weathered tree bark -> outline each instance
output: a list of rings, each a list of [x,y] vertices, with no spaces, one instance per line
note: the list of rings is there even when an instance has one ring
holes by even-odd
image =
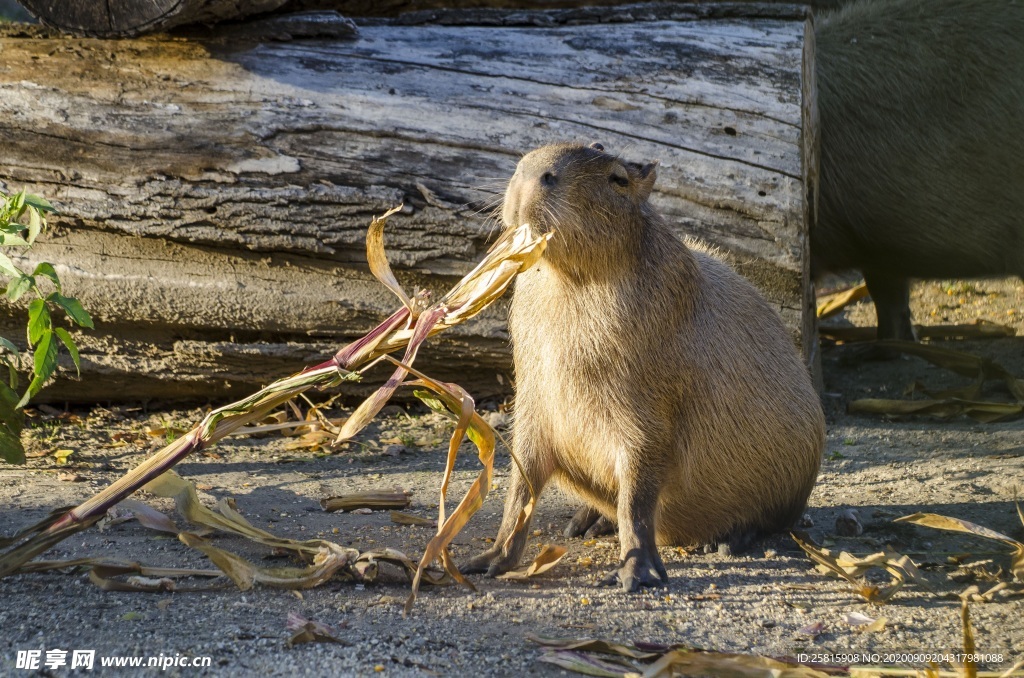
[[[593,7],[601,9],[617,5],[634,4],[620,0],[291,0],[283,7],[283,11],[310,10],[336,10],[348,16],[362,17],[375,16],[397,16],[404,13],[449,9],[470,10],[509,9],[525,9],[529,10],[583,8]],[[740,6],[750,2],[793,5],[799,3],[817,8],[826,8],[838,6],[851,0],[808,0],[804,3],[791,0],[737,0],[729,4]],[[650,0],[649,5],[653,7],[671,5],[675,7],[688,4],[699,5],[701,0],[686,0],[669,3]]]
[[[367,273],[363,237],[371,216],[404,201],[386,235],[391,260],[404,284],[443,291],[481,257],[496,226],[485,214],[525,150],[557,140],[597,141],[629,158],[661,160],[654,202],[681,234],[702,237],[734,255],[739,270],[758,284],[805,346],[814,345],[806,257],[805,141],[800,78],[805,22],[798,11],[786,18],[771,18],[685,20],[686,11],[630,23],[497,27],[388,24],[364,26],[356,41],[301,40],[255,44],[251,40],[0,38],[0,137],[0,185],[45,195],[61,209],[60,230],[37,245],[30,257],[56,263],[66,288],[94,312],[98,330],[80,334],[83,379],[59,381],[41,394],[52,399],[105,400],[215,396],[246,391],[295,370],[370,329],[397,301]],[[457,381],[482,397],[508,391],[510,364],[502,305],[429,343],[418,363],[440,378]],[[0,309],[3,336],[20,336],[21,310]]]
[[[251,15],[269,12],[285,4],[289,0],[145,0],[105,0],[101,2],[94,0],[20,0],[21,4],[44,24],[78,35],[101,37],[133,36],[186,24],[211,23],[233,19],[241,19]]]
[[[656,8],[670,4],[653,0],[149,0],[142,2],[135,0],[20,0],[44,24],[75,35],[107,38],[136,36],[193,24],[214,24],[226,21],[234,21],[269,12],[299,12],[311,10],[334,10],[351,17],[393,17],[408,13],[427,13],[427,17],[435,10],[461,10],[479,18],[494,9],[523,9],[527,10],[596,8],[643,3]],[[747,2],[790,4],[809,4],[815,7],[833,7],[850,0],[809,0],[805,3],[793,3],[789,0],[737,0],[733,4],[742,5]],[[686,0],[687,4],[695,5],[701,0]],[[414,21],[422,19],[423,15],[409,17]]]

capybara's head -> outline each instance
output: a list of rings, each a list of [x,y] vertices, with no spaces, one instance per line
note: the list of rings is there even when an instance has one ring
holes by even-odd
[[[506,191],[502,215],[505,228],[514,228],[527,222],[536,235],[556,231],[547,248],[546,259],[555,267],[583,273],[602,264],[618,250],[634,248],[641,240],[645,222],[655,216],[647,202],[656,178],[656,161],[644,164],[626,162],[605,152],[601,145],[557,144],[540,148],[525,155],[519,163]]]

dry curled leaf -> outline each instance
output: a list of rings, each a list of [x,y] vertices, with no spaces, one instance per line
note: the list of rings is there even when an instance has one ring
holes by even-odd
[[[862,633],[868,633],[877,632],[883,630],[887,622],[887,617],[879,617],[875,619],[863,614],[856,612],[850,612],[845,617],[845,621],[853,628]]]
[[[451,440],[445,473],[442,482],[437,535],[426,545],[405,610],[407,615],[415,599],[422,573],[435,559],[440,559],[447,573],[458,582],[471,586],[461,574],[448,553],[447,547],[473,514],[480,508],[491,484],[495,446],[495,432],[475,410],[473,399],[458,385],[435,381],[410,367],[409,371],[419,378],[413,385],[424,387],[430,391],[415,391],[416,396],[435,411],[455,419],[457,424]],[[476,446],[482,467],[477,477],[450,516],[445,516],[445,497],[455,459],[463,435],[467,436]]]
[[[585,652],[592,652],[619,656],[643,661],[647,661],[658,657],[661,652],[648,651],[642,650],[637,647],[604,640],[592,639],[575,639],[553,638],[531,634],[527,634],[526,639],[548,649]],[[668,647],[662,651],[668,651]]]
[[[643,674],[644,678],[669,678],[673,676],[729,676],[733,678],[827,678],[828,674],[808,666],[752,655],[697,651],[684,651],[674,650],[667,653],[647,668]]]
[[[938,325],[914,325],[916,335],[921,339],[933,339],[954,340],[1000,338],[1016,336],[1016,331],[1014,327],[1000,324],[979,318],[970,323]],[[819,334],[824,338],[845,342],[874,341],[877,336],[877,328],[872,326],[864,327],[845,326],[841,327],[821,326]]]
[[[796,633],[799,636],[804,636],[813,639],[820,635],[825,631],[826,627],[823,622],[818,621],[807,625],[799,629]]]
[[[976,585],[971,585],[957,596],[964,602],[983,603],[1001,602],[1015,598],[1024,597],[1024,586],[1019,585],[1015,586],[1007,582],[1000,582],[983,591]]]
[[[366,241],[367,259],[371,273],[383,284],[396,295],[405,307],[412,313],[413,309],[413,301],[397,281],[391,269],[385,253],[383,232],[388,218],[403,209],[403,204],[392,208],[383,215],[373,219],[367,233]]]
[[[1010,571],[1016,580],[1024,581],[1024,544],[1010,537],[980,525],[964,520],[936,514],[924,513],[916,513],[895,519],[894,522],[905,522],[939,529],[966,533],[1002,542],[1013,548],[1011,555]],[[1024,524],[1024,516],[1018,503],[1017,508],[1019,517]]]
[[[498,578],[504,579],[523,580],[547,571],[554,567],[564,556],[567,552],[567,548],[556,545],[544,545],[541,551],[535,559],[527,568],[502,574]]]
[[[879,346],[919,357],[935,365],[968,377],[988,380],[992,379],[1003,381],[1017,401],[1024,403],[1024,379],[1017,378],[1002,366],[991,359],[930,344],[926,345],[914,342],[894,340],[877,341]]]
[[[930,583],[909,558],[888,549],[882,552],[859,558],[844,552],[837,557],[827,549],[814,546],[795,534],[791,533],[792,538],[824,571],[832,573],[844,579],[853,585],[853,591],[868,602],[875,604],[884,604],[909,581],[925,587],[930,587]],[[894,582],[888,586],[880,587],[866,581],[862,576],[873,567],[883,569],[889,573]]]
[[[133,500],[124,500],[119,505],[120,508],[125,509],[130,512],[139,523],[147,528],[172,534],[176,534],[180,531],[172,519],[161,512],[141,502]]]
[[[822,296],[818,298],[817,309],[816,314],[819,319],[825,319],[837,313],[842,310],[847,306],[861,299],[866,298],[869,294],[866,284],[862,283],[852,287],[830,294]]]
[[[604,678],[622,678],[639,675],[637,666],[620,660],[599,658],[591,656],[585,653],[568,650],[550,650],[539,656],[538,661],[550,664],[577,673]]]
[[[930,415],[945,419],[963,414],[983,423],[993,423],[1013,419],[1024,413],[1024,405],[989,401],[973,401],[956,398],[919,400],[874,399],[869,398],[856,400],[849,403],[848,409],[849,413],[880,414],[889,416]]]

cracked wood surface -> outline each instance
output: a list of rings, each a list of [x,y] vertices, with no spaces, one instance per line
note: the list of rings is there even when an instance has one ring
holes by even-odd
[[[102,37],[131,36],[184,24],[230,20],[274,10],[285,4],[289,0],[145,0],[106,0],[99,2],[92,0],[19,0],[21,4],[43,23],[75,34]]]
[[[214,396],[254,387],[293,370],[361,334],[397,304],[365,269],[364,236],[371,216],[404,201],[405,213],[394,217],[385,236],[391,260],[405,285],[444,290],[484,254],[496,225],[484,217],[525,150],[559,140],[596,141],[632,160],[659,159],[659,183],[651,199],[680,233],[717,244],[762,289],[798,339],[807,335],[806,218],[802,160],[801,69],[804,23],[799,12],[780,18],[776,7],[772,18],[717,18],[513,27],[378,23],[361,26],[357,39],[256,42],[249,38],[152,38],[112,41],[72,38],[0,37],[0,136],[5,140],[0,185],[46,195],[61,209],[60,228],[31,254],[57,264],[67,288],[95,312],[98,330],[83,341],[83,382],[57,382],[43,394],[59,400]],[[508,390],[509,353],[500,305],[422,353],[421,364],[485,397]],[[7,308],[0,325],[7,337],[23,312]],[[206,368],[216,377],[199,385]]]

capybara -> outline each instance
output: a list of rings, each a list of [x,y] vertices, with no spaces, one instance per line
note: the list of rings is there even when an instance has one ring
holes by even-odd
[[[677,238],[647,201],[656,177],[656,164],[625,163],[596,145],[561,144],[540,148],[522,158],[505,194],[502,217],[506,228],[528,223],[536,234],[555,231],[542,259],[517,279],[509,320],[516,376],[512,449],[537,494],[551,478],[587,503],[569,526],[580,533],[600,516],[617,523],[622,554],[619,568],[606,581],[629,591],[668,580],[655,544],[732,544],[738,551],[759,535],[788,527],[801,515],[817,475],[825,434],[824,416],[808,373],[780,319],[751,284],[710,254]],[[515,567],[524,552],[529,524],[508,540],[530,493],[522,473],[513,464],[502,523],[494,547],[469,561],[463,570],[497,575]]]
[[[814,272],[861,270],[878,312],[878,338],[914,340],[909,307],[909,279],[1024,275],[1024,2],[981,0],[861,0],[816,17],[816,69],[820,123],[820,186],[818,219],[811,229],[811,249]]]

